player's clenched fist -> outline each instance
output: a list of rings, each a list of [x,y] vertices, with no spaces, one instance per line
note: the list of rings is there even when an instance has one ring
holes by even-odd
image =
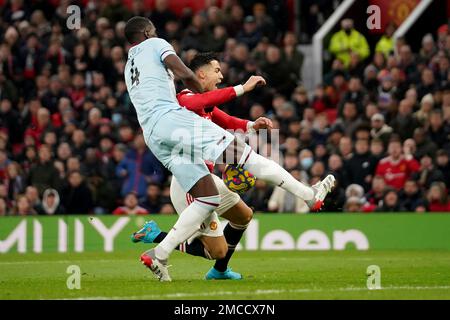
[[[273,124],[271,120],[267,118],[263,117],[261,117],[254,121],[253,128],[254,130],[265,129],[271,129],[273,128]]]
[[[265,85],[266,83],[265,79],[263,77],[259,76],[251,76],[243,86],[245,92],[247,92],[251,91],[258,85]]]

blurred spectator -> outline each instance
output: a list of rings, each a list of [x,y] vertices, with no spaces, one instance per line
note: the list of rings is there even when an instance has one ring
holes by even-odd
[[[156,0],[155,3],[155,7],[152,11],[150,15],[150,19],[153,23],[155,26],[157,30],[164,30],[165,25],[168,21],[177,20],[177,16],[168,8],[168,0]],[[125,20],[127,19],[123,19],[121,20]]]
[[[417,78],[417,74],[416,60],[414,55],[411,50],[410,46],[406,44],[403,44],[399,49],[399,61],[398,65],[402,71],[403,71],[410,82],[415,82],[415,78]]]
[[[375,52],[379,52],[383,54],[386,57],[392,53],[393,53],[394,49],[394,41],[393,37],[392,37],[396,29],[396,27],[393,23],[389,23],[386,27],[385,29],[385,33],[383,35],[377,43],[375,47]]]
[[[389,140],[392,132],[393,132],[393,128],[392,128],[388,125],[385,122],[385,117],[380,113],[375,113],[371,118],[371,128],[370,134],[372,139],[377,139],[379,140],[384,144],[382,145],[387,146]]]
[[[0,217],[3,216],[5,216],[9,214],[9,209],[7,203],[4,198],[0,198]]]
[[[422,99],[420,103],[420,109],[414,113],[414,115],[417,120],[421,125],[425,125],[429,119],[431,111],[432,111],[434,103],[434,100],[432,94],[426,94]]]
[[[416,151],[414,155],[415,159],[419,159],[426,155],[433,155],[435,154],[437,150],[437,146],[436,145],[430,138],[426,133],[426,132],[423,128],[419,127],[415,129],[413,134],[413,138],[416,144]]]
[[[254,187],[246,193],[242,197],[246,204],[255,211],[261,212],[268,211],[268,202],[272,193],[272,189],[270,186],[269,189],[264,181],[257,179]]]
[[[434,182],[431,186],[427,194],[428,208],[429,212],[448,212],[450,209],[450,204],[447,193],[445,185],[443,182]]]
[[[410,100],[404,99],[400,102],[398,112],[395,118],[390,122],[390,126],[391,126],[394,132],[398,133],[403,140],[407,139],[412,137],[414,131],[419,125],[419,124],[414,117],[412,113],[413,109],[413,106]]]
[[[361,212],[362,210],[362,205],[361,201],[358,197],[352,196],[354,197],[347,198],[344,208],[344,212]]]
[[[112,213],[115,215],[145,215],[149,213],[145,208],[139,206],[138,204],[138,200],[137,195],[133,192],[129,192],[125,197],[124,202],[124,206],[121,206],[115,209]]]
[[[382,204],[375,210],[378,212],[396,212],[405,211],[405,209],[400,206],[399,199],[398,195],[396,190],[388,189],[390,190],[386,191],[382,201]]]
[[[242,30],[237,33],[236,40],[245,44],[246,44],[249,49],[249,50],[253,50],[261,39],[262,37],[262,33],[257,24],[254,16],[248,16],[246,17],[245,17]]]
[[[3,183],[7,187],[8,193],[8,198],[11,200],[15,199],[18,195],[23,193],[25,191],[26,183],[21,173],[20,165],[16,162],[12,162],[8,164],[6,171],[6,177]]]
[[[339,152],[341,156],[344,161],[349,160],[353,155],[353,144],[351,139],[349,136],[345,136],[341,138],[339,142]]]
[[[440,170],[436,168],[430,155],[426,154],[420,159],[420,167],[419,171],[413,174],[413,178],[416,180],[421,187],[428,189],[433,182],[444,181],[444,175]]]
[[[266,50],[265,61],[262,67],[262,71],[267,75],[267,80],[276,91],[286,96],[290,96],[295,88],[298,77],[298,72],[296,75],[295,70],[291,70],[288,62],[283,60],[282,59],[281,50],[277,47],[272,45]]]
[[[364,195],[364,190],[362,186],[357,184],[351,184],[346,188],[345,193],[346,197],[349,198],[354,196],[358,197],[361,201],[361,203],[363,203],[365,202]]]
[[[426,94],[433,94],[437,87],[433,71],[429,68],[425,68],[421,73],[421,81],[417,87],[417,89],[418,99],[422,99]]]
[[[294,71],[300,79],[301,77],[301,70],[303,65],[304,55],[297,47],[297,41],[295,33],[291,32],[286,32],[286,33],[283,39],[283,48],[282,52],[283,56],[283,61],[287,61],[289,65],[289,69]]]
[[[404,188],[399,192],[400,206],[407,211],[414,212],[420,206],[426,205],[424,200],[423,195],[416,181],[412,179],[408,179],[405,183]]]
[[[422,39],[422,47],[420,50],[419,54],[420,58],[428,63],[435,54],[436,54],[437,50],[436,45],[435,47],[435,42],[432,35],[430,34],[426,34]]]
[[[253,7],[253,16],[255,17],[256,23],[263,36],[267,37],[268,39],[272,41],[276,40],[278,30],[272,18],[267,14],[267,10],[266,6],[262,3],[255,3]]]
[[[335,124],[340,126],[344,128],[344,131],[347,136],[352,136],[357,127],[362,126],[362,121],[359,115],[356,103],[353,101],[346,101],[343,106],[342,115],[343,116],[339,117]]]
[[[146,193],[147,184],[152,182],[157,183],[161,183],[164,178],[163,168],[161,164],[151,152],[146,145],[142,134],[137,134],[134,140],[134,148],[128,151],[125,157],[118,165],[116,169],[116,172],[118,176],[125,179],[122,186],[121,192],[123,196],[133,191],[137,194],[138,197],[143,197]]]
[[[65,210],[60,201],[60,197],[58,192],[54,189],[48,189],[46,190],[45,190],[43,195],[41,204],[39,205],[37,210],[38,214],[43,215],[49,215],[64,214]]]
[[[0,128],[4,128],[11,140],[11,144],[22,143],[23,130],[23,126],[22,119],[18,111],[13,108],[12,102],[8,99],[2,99],[0,102]],[[0,87],[0,98],[3,92]]]
[[[68,214],[88,214],[92,212],[93,208],[93,204],[92,193],[87,186],[84,180],[84,178],[79,171],[73,171],[68,174],[66,187],[64,186],[61,193],[62,197],[62,203],[65,208]]]
[[[28,199],[24,194],[18,196],[15,202],[15,205],[12,211],[13,215],[23,216],[32,215],[36,215],[37,213],[33,208],[30,203]]]
[[[371,185],[372,178],[376,168],[378,162],[376,158],[372,156],[369,150],[369,141],[364,139],[358,139],[355,144],[355,151],[351,157],[345,162],[345,169],[347,173],[348,180],[359,185],[363,187],[366,192],[368,191]]]
[[[163,199],[161,189],[159,185],[155,183],[150,183],[147,188],[146,191],[146,196],[140,201],[140,205],[144,208],[150,213],[158,213],[160,212],[162,207],[165,203],[166,202],[170,202],[170,200],[168,199]]]
[[[354,28],[352,19],[345,19],[341,21],[341,30],[332,35],[330,42],[329,49],[330,52],[343,62],[345,67],[349,67],[351,58],[351,53],[357,54],[361,60],[365,60],[370,54],[370,49],[368,45],[367,41],[363,35],[356,30]]]
[[[437,151],[436,156],[436,168],[442,172],[444,176],[443,180],[446,184],[448,189],[449,187],[450,189],[450,167],[449,156],[448,154],[445,150],[441,149]]]
[[[211,51],[213,45],[214,39],[212,35],[207,28],[206,21],[204,17],[198,14],[193,17],[192,21],[192,25],[187,29],[186,35],[181,42],[181,47],[185,50],[194,49],[201,52]]]
[[[444,126],[442,110],[438,109],[434,109],[430,114],[428,131],[427,133],[431,141],[441,148],[445,146],[449,142],[448,135]]]
[[[376,175],[372,180],[372,186],[371,190],[367,193],[365,197],[367,201],[367,203],[364,209],[369,212],[374,211],[380,204],[384,196],[384,194],[386,190],[386,184],[384,179],[382,176]]]
[[[32,208],[36,211],[38,211],[38,209],[41,203],[38,190],[35,186],[31,186],[31,185],[27,187],[25,191],[25,195],[27,198]]]
[[[121,0],[111,0],[109,4],[105,7],[102,13],[102,16],[106,17],[110,22],[114,24],[120,21],[127,21],[131,16],[127,8],[123,5]]]
[[[38,156],[39,154],[39,162],[31,167],[29,175],[29,183],[37,188],[40,194],[44,193],[45,189],[52,188],[57,189],[61,187],[61,183],[58,170],[54,166],[50,147],[44,144],[39,149]]]

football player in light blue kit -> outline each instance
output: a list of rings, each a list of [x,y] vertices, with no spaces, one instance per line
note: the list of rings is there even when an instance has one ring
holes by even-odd
[[[195,199],[180,215],[174,226],[162,242],[153,249],[147,251],[141,255],[141,260],[157,277],[161,281],[171,281],[167,268],[167,260],[172,251],[181,243],[185,241],[198,231],[203,221],[219,206],[221,199],[214,181],[204,161],[215,162],[223,154],[225,163],[237,163],[258,178],[279,186],[305,200],[313,210],[320,208],[326,195],[334,185],[334,176],[328,176],[320,183],[312,187],[307,186],[298,181],[274,161],[265,158],[256,153],[244,142],[213,123],[180,106],[177,101],[174,83],[174,76],[182,80],[186,86],[195,93],[202,93],[202,87],[195,75],[179,58],[170,44],[164,40],[157,37],[154,25],[146,17],[133,17],[126,23],[125,36],[132,45],[128,53],[128,58],[124,73],[127,89],[137,113],[138,120],[143,130],[145,142],[162,164],[172,172],[183,189],[191,194]],[[236,94],[243,94],[243,86],[235,86]],[[260,84],[265,85],[263,78]],[[141,230],[146,233],[152,230]]]

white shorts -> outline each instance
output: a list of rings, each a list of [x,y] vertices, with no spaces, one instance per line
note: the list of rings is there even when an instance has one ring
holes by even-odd
[[[219,177],[213,174],[211,174],[221,197],[220,205],[217,208],[202,224],[200,230],[189,239],[193,239],[201,236],[218,237],[223,235],[223,230],[219,218],[219,216],[230,209],[238,203],[241,199],[237,193],[230,191]],[[179,214],[193,202],[194,198],[188,193],[186,193],[180,185],[175,176],[173,175],[170,188],[170,197],[176,211]]]
[[[165,167],[172,172],[185,192],[189,191],[199,179],[209,174],[209,170],[205,164],[205,160],[214,162],[219,158],[230,143],[234,140],[234,136],[211,121],[201,117],[193,112],[181,107],[180,109],[172,110],[163,115],[158,121],[154,127],[149,137],[145,137],[146,142],[152,152]]]

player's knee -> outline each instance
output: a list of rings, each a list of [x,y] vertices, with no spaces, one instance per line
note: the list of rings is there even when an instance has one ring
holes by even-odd
[[[249,224],[253,217],[253,211],[250,207],[246,207],[246,208],[243,213],[242,222],[243,225],[245,225]]]
[[[253,217],[253,211],[250,207],[246,206],[241,208],[240,207],[239,214],[231,221],[235,224],[238,224],[242,226],[245,226],[249,224]]]

